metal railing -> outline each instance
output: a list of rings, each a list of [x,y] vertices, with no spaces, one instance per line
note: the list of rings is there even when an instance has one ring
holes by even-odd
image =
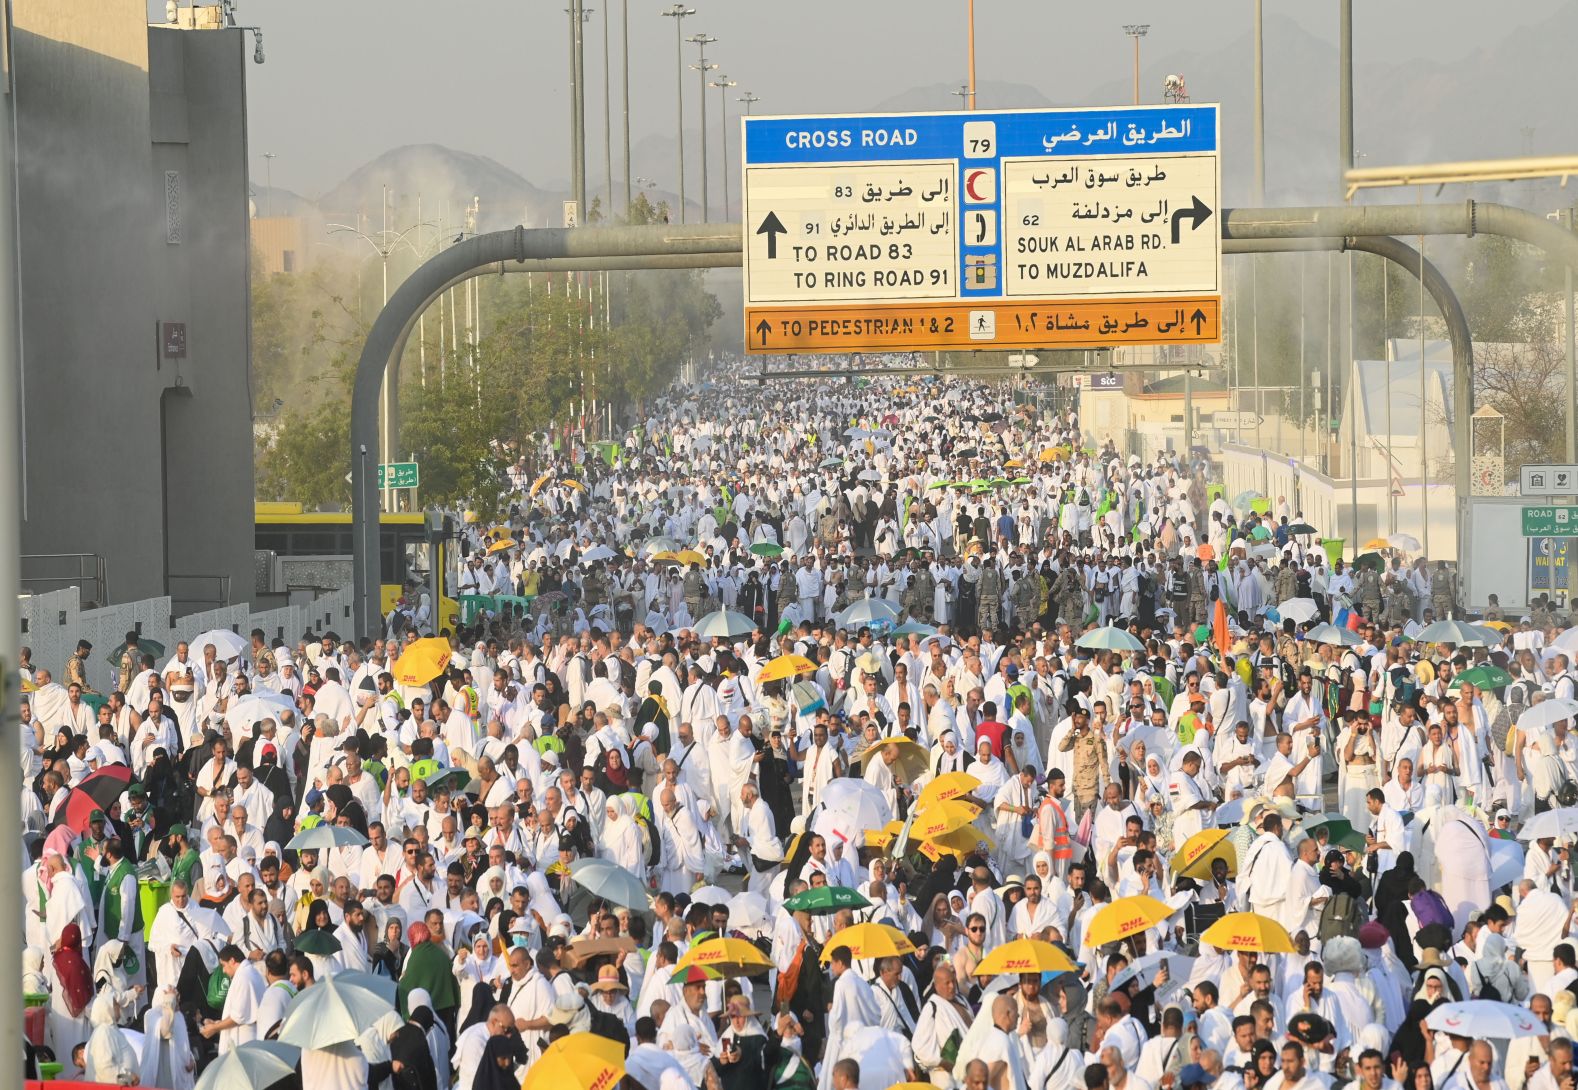
[[[222,608],[231,605],[231,576],[214,574],[168,574],[165,581],[165,591],[170,600],[171,616],[176,617],[209,609]]]
[[[108,604],[107,560],[103,555],[94,553],[58,553],[53,554],[22,554],[21,559],[21,590],[26,593],[41,593],[76,586],[82,592],[84,609]]]

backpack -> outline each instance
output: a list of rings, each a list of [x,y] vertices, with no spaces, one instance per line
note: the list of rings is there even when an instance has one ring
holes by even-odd
[[[1319,940],[1323,943],[1337,936],[1357,937],[1363,918],[1359,901],[1346,892],[1335,892],[1327,901],[1320,913],[1317,932]]]
[[[1440,895],[1432,890],[1423,890],[1410,897],[1409,902],[1416,918],[1422,927],[1435,923],[1441,924],[1450,930],[1454,925],[1453,915]]]

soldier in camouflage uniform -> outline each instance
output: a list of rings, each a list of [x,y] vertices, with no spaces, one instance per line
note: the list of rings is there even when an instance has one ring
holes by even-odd
[[[780,619],[784,617],[788,609],[798,601],[797,584],[794,567],[789,564],[784,564],[779,573],[779,583],[776,593],[776,616]]]
[[[1454,575],[1446,566],[1445,561],[1440,561],[1431,579],[1430,588],[1432,607],[1438,621],[1451,618],[1455,610],[1456,588],[1456,580]]]
[[[910,582],[905,592],[905,604],[911,618],[930,623],[932,616],[935,597],[936,582],[928,564],[916,560],[912,565],[912,574]]]
[[[596,563],[583,579],[584,606],[589,613],[595,606],[608,603],[608,588],[606,576],[601,563]]]
[[[1396,577],[1390,574],[1387,577],[1385,591],[1386,596],[1385,621],[1388,626],[1400,627],[1413,617],[1414,594],[1406,579]]]
[[[692,563],[684,576],[682,586],[684,601],[692,620],[698,619],[702,614],[702,604],[707,591],[707,584],[698,564]]]
[[[1072,562],[1068,562],[1059,572],[1054,582],[1052,594],[1057,603],[1058,620],[1065,624],[1078,625],[1082,617],[1084,600],[1083,585],[1077,570]]]
[[[978,613],[978,627],[981,632],[996,632],[1001,626],[1001,605],[1002,581],[995,563],[990,561],[983,564],[977,587]]]
[[[1381,611],[1381,585],[1379,573],[1372,568],[1366,568],[1360,571],[1355,591],[1355,598],[1361,616],[1367,620],[1373,620],[1379,616]]]
[[[1275,575],[1275,585],[1276,603],[1279,604],[1297,596],[1298,583],[1296,571],[1291,563],[1284,560]]]
[[[1040,577],[1034,571],[1016,573],[1016,582],[1012,593],[1014,608],[1012,626],[1015,630],[1022,631],[1028,629],[1039,614]]]
[[[1188,593],[1186,616],[1179,620],[1188,626],[1198,625],[1206,616],[1207,586],[1202,561],[1196,558],[1186,575]]]

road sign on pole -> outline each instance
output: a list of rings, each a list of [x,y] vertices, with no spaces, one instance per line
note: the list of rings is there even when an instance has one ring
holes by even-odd
[[[377,468],[377,489],[396,488],[419,488],[419,465],[415,462],[400,462],[402,463],[380,464]]]
[[[742,118],[746,345],[752,354],[1217,343],[1221,328],[1218,115],[1216,105],[1189,104],[1094,109],[888,115]]]
[[[1526,537],[1578,537],[1578,506],[1525,506],[1522,510],[1522,534]]]
[[[1520,470],[1520,493],[1525,496],[1569,495],[1578,494],[1578,465],[1538,464],[1524,464]]]

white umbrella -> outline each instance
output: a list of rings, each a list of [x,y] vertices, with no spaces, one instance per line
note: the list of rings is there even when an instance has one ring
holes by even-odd
[[[1523,846],[1514,841],[1493,836],[1489,839],[1490,849],[1490,888],[1495,889],[1511,884],[1519,880],[1523,873],[1526,853]]]
[[[854,626],[891,623],[897,619],[898,611],[896,607],[884,599],[864,599],[850,606],[840,617],[840,623],[845,627]]]
[[[772,920],[772,910],[765,897],[761,893],[741,892],[733,896],[729,902],[729,923],[731,928],[736,928],[742,931],[760,931],[770,927]]]
[[[1329,623],[1315,626],[1308,631],[1306,638],[1314,642],[1336,646],[1344,647],[1359,646],[1363,641],[1357,634],[1345,628],[1340,628]]]
[[[1144,651],[1144,644],[1138,639],[1126,630],[1113,625],[1105,625],[1085,633],[1076,640],[1076,646],[1087,649],[1129,651]]]
[[[1422,547],[1420,541],[1412,535],[1405,533],[1395,533],[1388,536],[1389,544],[1402,551],[1414,553],[1420,552]]]
[[[247,650],[248,642],[236,633],[226,629],[214,629],[203,633],[189,642],[189,658],[193,661],[202,662],[208,645],[216,648],[216,660],[222,661],[237,658]]]
[[[1435,622],[1421,629],[1415,638],[1419,643],[1444,643],[1456,646],[1485,646],[1484,631],[1464,622],[1450,619]]]
[[[833,779],[822,792],[818,809],[808,826],[813,831],[848,842],[858,842],[866,830],[882,828],[894,815],[881,791],[866,781],[848,777]]]
[[[294,1075],[300,1048],[275,1041],[252,1041],[241,1045],[233,1051],[223,1054],[206,1068],[195,1084],[195,1090],[253,1090],[271,1085]]]
[[[580,558],[582,564],[588,564],[613,558],[618,555],[613,549],[606,545],[599,544],[585,551]]]
[[[282,711],[292,706],[263,698],[256,694],[249,694],[236,702],[224,715],[224,720],[236,735],[250,735],[255,724],[265,719],[279,719]]]
[[[1469,1000],[1440,1005],[1427,1016],[1425,1024],[1429,1028],[1460,1037],[1504,1040],[1523,1037],[1540,1036],[1548,1032],[1544,1024],[1527,1008],[1511,1004],[1487,1000]]]
[[[395,1011],[394,1004],[377,994],[355,983],[342,981],[335,975],[310,985],[290,1001],[279,1036],[280,1041],[306,1049],[321,1049],[355,1040],[362,1032],[385,1014]]]
[[[572,879],[597,896],[624,907],[646,911],[650,904],[649,891],[634,875],[624,868],[606,859],[589,858],[574,861],[570,865]]]
[[[287,842],[285,848],[294,850],[313,849],[322,851],[337,847],[364,847],[368,845],[368,839],[354,828],[329,824],[320,824],[298,833]]]
[[[1554,648],[1569,655],[1578,651],[1578,627],[1574,627],[1560,633],[1551,643],[1547,649]]]
[[[1519,840],[1531,841],[1546,838],[1578,837],[1578,807],[1564,807],[1543,812],[1534,816],[1517,833]]]
[[[1191,976],[1196,959],[1165,951],[1158,951],[1144,955],[1133,961],[1116,975],[1109,984],[1109,988],[1116,989],[1131,980],[1140,979],[1142,988],[1152,986],[1164,963],[1168,969],[1170,982],[1177,984],[1187,982]]]
[[[1517,721],[1517,729],[1530,734],[1538,732],[1560,721],[1578,718],[1578,701],[1565,698],[1552,698],[1530,707],[1521,713]]]
[[[1291,598],[1279,604],[1276,608],[1280,616],[1285,620],[1291,620],[1298,624],[1308,623],[1318,615],[1319,609],[1316,603],[1310,598]]]
[[[705,885],[691,892],[690,896],[692,904],[705,904],[710,906],[730,904],[734,895],[720,886],[712,885]]]
[[[863,481],[874,482],[882,480],[882,473],[875,469],[864,469],[858,475],[858,479]]]
[[[702,617],[693,626],[697,635],[703,638],[719,638],[730,639],[748,635],[756,629],[757,625],[750,617],[730,610],[717,610]]]

